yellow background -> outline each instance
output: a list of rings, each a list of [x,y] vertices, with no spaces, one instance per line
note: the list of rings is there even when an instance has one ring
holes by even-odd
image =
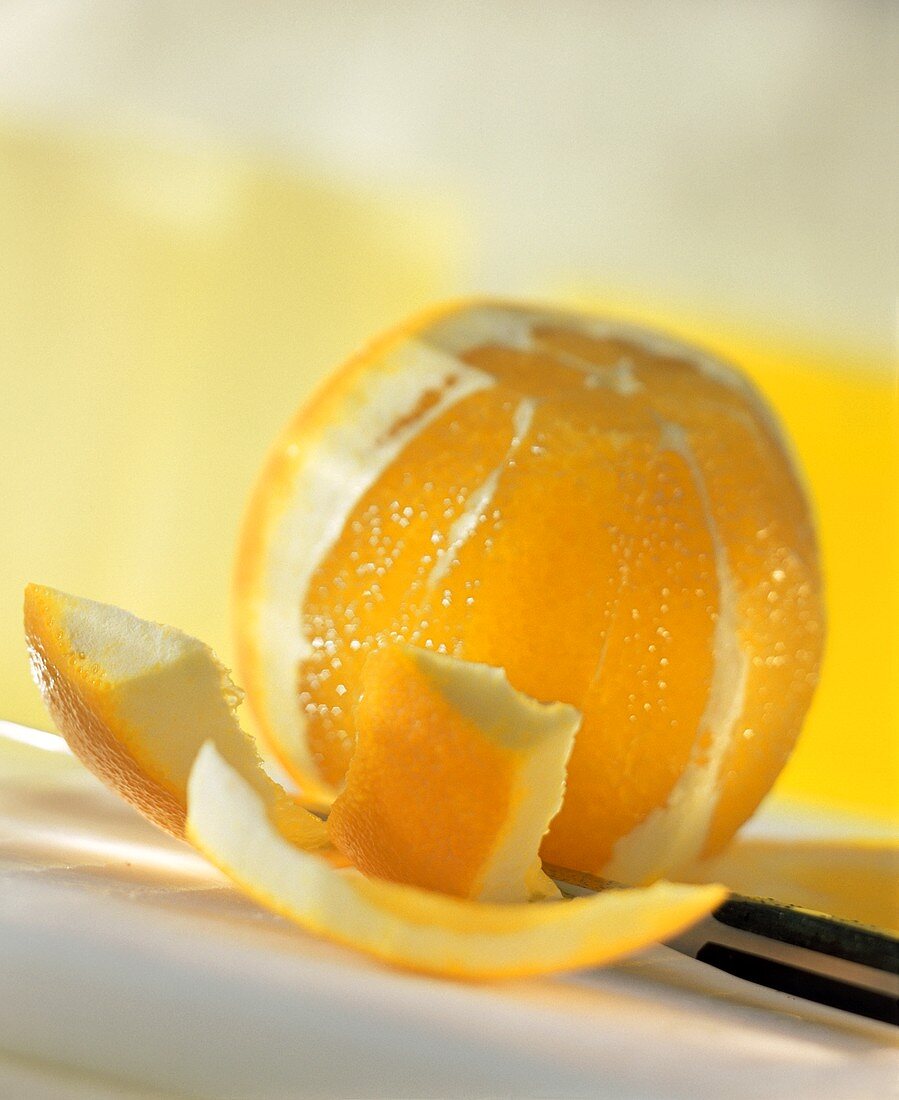
[[[365,339],[429,302],[460,291],[461,235],[448,206],[397,193],[377,194],[213,148],[94,138],[67,138],[9,126],[0,132],[0,365],[5,403],[0,451],[5,522],[0,551],[0,674],[2,717],[46,727],[49,722],[28,676],[20,623],[22,586],[30,579],[116,604],[199,635],[229,658],[227,599],[233,542],[243,503],[268,443],[314,383]],[[822,683],[801,743],[777,787],[782,794],[885,817],[899,815],[899,718],[896,685],[897,407],[890,366],[860,348],[797,346],[787,329],[746,331],[726,324],[714,301],[673,306],[598,288],[546,287],[548,296],[651,322],[708,346],[745,367],[764,388],[793,437],[818,512],[828,595],[829,641]]]

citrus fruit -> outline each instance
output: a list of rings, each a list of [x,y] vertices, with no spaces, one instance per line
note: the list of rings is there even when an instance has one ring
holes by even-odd
[[[542,871],[538,854],[541,839],[562,803],[566,765],[580,720],[577,710],[563,704],[540,705],[512,689],[502,671],[407,646],[393,645],[372,653],[362,673],[363,694],[356,710],[357,747],[348,772],[346,786],[331,808],[328,824],[333,843],[367,874],[487,901],[522,901],[559,894]]]
[[[47,587],[28,585],[25,596],[25,626],[32,671],[51,716],[76,756],[97,776],[158,826],[180,839],[184,835],[188,775],[200,746],[209,739],[256,790],[283,833],[304,846],[325,847],[329,843],[324,823],[298,806],[262,769],[253,743],[240,727],[233,711],[243,696],[207,645],[177,630],[142,620],[119,608],[78,598]]]
[[[536,904],[488,904],[365,877],[357,869],[334,866],[322,822],[296,803],[272,812],[277,798],[287,798],[263,771],[233,714],[238,692],[209,648],[180,632],[138,619],[122,610],[31,585],[26,594],[26,627],[35,675],[51,713],[72,747],[91,770],[163,828],[184,836],[249,895],[308,930],[404,967],[447,976],[483,979],[541,973],[603,963],[676,933],[712,909],[726,895],[723,887],[658,884],[646,889],[610,891],[589,898]],[[508,686],[488,677],[475,703],[489,728],[491,715],[507,706]]]
[[[652,333],[579,314],[475,302],[436,311],[379,340],[337,373],[288,426],[265,466],[247,511],[235,573],[235,624],[239,668],[261,738],[306,789],[333,798],[343,785],[358,740],[355,715],[366,656],[390,643],[403,643],[505,669],[513,687],[535,698],[572,703],[584,716],[569,765],[565,801],[541,848],[546,859],[628,882],[646,882],[718,851],[759,803],[787,759],[815,687],[822,645],[823,617],[816,543],[807,501],[786,443],[762,398],[738,372],[698,351]]]

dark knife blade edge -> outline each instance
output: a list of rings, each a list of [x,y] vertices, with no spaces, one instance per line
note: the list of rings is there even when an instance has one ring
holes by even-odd
[[[880,930],[771,900],[731,895],[712,913],[666,943],[671,948],[732,975],[787,994],[899,1026],[899,939]],[[546,863],[543,868],[568,897],[629,888],[586,873]]]

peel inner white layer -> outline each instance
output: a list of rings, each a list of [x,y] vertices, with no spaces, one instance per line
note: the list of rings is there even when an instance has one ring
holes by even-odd
[[[550,823],[561,808],[564,796],[566,769],[582,717],[574,707],[563,703],[541,704],[513,688],[503,670],[478,663],[466,662],[407,645],[404,649],[462,718],[474,724],[490,741],[514,752],[521,761],[509,797],[513,809],[505,829],[500,833],[471,896],[483,901],[506,902],[560,896],[557,888],[545,874],[537,852]]]
[[[678,932],[715,907],[726,893],[720,886],[692,887],[660,882],[646,889],[613,891],[586,898],[544,904],[494,905],[452,898],[408,886],[367,879],[354,870],[334,871],[321,859],[285,842],[272,824],[259,797],[208,743],[199,752],[189,783],[187,835],[195,846],[247,893],[261,903],[307,929],[399,965],[432,973],[480,979],[549,972],[611,961]]]
[[[278,730],[281,750],[290,753],[303,773],[318,774],[306,744],[305,719],[297,699],[296,674],[298,664],[312,653],[311,642],[303,630],[299,611],[305,604],[309,583],[319,563],[341,534],[355,505],[413,438],[448,409],[469,395],[494,386],[493,378],[427,345],[413,341],[387,352],[387,370],[372,370],[363,377],[352,397],[353,408],[331,423],[304,459],[315,476],[297,479],[294,493],[283,502],[267,565],[266,587],[272,595],[258,604],[258,629],[264,650],[259,667],[266,708]],[[430,390],[440,393],[435,403],[406,426],[402,422]]]
[[[713,674],[692,754],[664,806],[654,810],[635,828],[616,843],[611,859],[602,870],[604,876],[617,881],[643,883],[691,864],[701,855],[717,801],[720,771],[744,704],[749,660],[739,644],[736,587],[702,471],[685,431],[675,423],[663,422],[661,445],[682,457],[696,486],[713,547],[719,593],[718,612],[713,631]],[[707,733],[710,738],[708,745],[703,739]]]
[[[262,794],[272,783],[262,770],[255,747],[240,726],[233,711],[243,695],[207,645],[177,629],[148,621],[117,607],[53,592],[58,616],[72,648],[108,686],[123,733],[126,747],[148,773],[165,787],[182,797],[199,747],[210,738],[236,767],[251,780]]]

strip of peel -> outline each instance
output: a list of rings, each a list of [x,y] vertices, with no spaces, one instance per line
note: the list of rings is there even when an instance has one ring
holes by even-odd
[[[502,669],[476,663],[462,662],[426,650],[408,647],[408,653],[462,718],[484,731],[496,744],[513,753],[521,763],[511,793],[507,823],[494,846],[472,894],[480,901],[507,902],[559,898],[559,890],[543,871],[538,854],[539,845],[563,802],[567,765],[582,716],[573,706],[558,702],[545,705],[527,697],[513,687]]]
[[[612,857],[601,872],[605,878],[641,884],[673,873],[697,859],[703,849],[717,801],[719,778],[723,759],[731,743],[734,728],[743,710],[749,662],[737,639],[738,614],[736,591],[725,548],[713,513],[704,476],[683,428],[663,421],[661,445],[681,456],[688,466],[698,492],[713,545],[719,591],[719,607],[713,635],[714,670],[692,755],[663,808],[657,809],[615,845]],[[703,744],[706,731],[711,735],[709,745]]]
[[[496,385],[492,377],[427,344],[412,341],[388,351],[382,369],[369,371],[359,384],[353,414],[333,422],[317,441],[305,464],[316,471],[316,478],[299,481],[296,495],[283,503],[278,534],[271,539],[272,552],[265,586],[274,595],[261,606],[259,631],[265,642],[264,688],[269,714],[282,732],[281,745],[291,744],[293,762],[309,775],[318,772],[306,746],[305,719],[297,702],[296,675],[297,665],[312,653],[311,642],[297,623],[315,569],[340,536],[357,503],[410,442],[430,424],[465,397]],[[439,392],[439,398],[422,416],[393,431],[429,391]],[[306,496],[300,507],[297,501],[299,495]]]
[[[336,872],[320,855],[304,852],[285,841],[272,824],[261,800],[208,743],[199,753],[189,781],[187,833],[194,846],[250,896],[307,930],[400,965],[455,977],[483,978],[521,976],[608,962],[676,934],[714,908],[726,896],[723,888],[658,883],[645,891],[613,891],[552,906],[519,905],[490,906],[362,876],[352,868]]]
[[[483,901],[534,900],[560,897],[560,890],[543,871],[538,852],[540,844],[552,820],[561,808],[564,797],[567,764],[580,722],[580,715],[560,722],[560,728],[547,737],[537,750],[532,752],[517,779],[512,795],[515,804],[510,827],[500,839],[490,859],[488,869],[479,886],[477,898]],[[515,899],[515,891],[524,891],[519,898]]]
[[[496,492],[502,472],[521,446],[530,428],[536,408],[536,401],[526,397],[518,404],[513,415],[513,433],[509,447],[502,459],[491,471],[482,483],[470,495],[464,509],[452,525],[448,533],[448,542],[443,554],[439,556],[427,579],[428,586],[434,588],[443,580],[457,559],[456,555],[475,531],[482,515],[486,513]]]

